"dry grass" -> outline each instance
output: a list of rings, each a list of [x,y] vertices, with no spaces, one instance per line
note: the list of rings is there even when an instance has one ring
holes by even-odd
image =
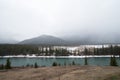
[[[102,67],[98,66],[68,66],[64,67],[41,67],[36,69],[34,68],[17,69],[14,69],[3,72],[1,70],[0,75],[0,80],[120,80],[120,67],[114,67],[106,66]]]

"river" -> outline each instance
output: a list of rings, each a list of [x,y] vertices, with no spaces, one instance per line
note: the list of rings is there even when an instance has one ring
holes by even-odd
[[[17,67],[26,66],[27,64],[32,65],[34,65],[35,61],[39,66],[52,66],[53,62],[55,62],[61,65],[65,65],[64,64],[68,65],[72,64],[73,60],[75,63],[75,64],[80,65],[84,65],[84,58],[31,58],[23,57],[19,57],[17,58],[10,58],[11,64],[12,66]],[[86,60],[88,60],[88,65],[93,65],[104,66],[108,66],[110,63],[110,57],[90,57]],[[0,64],[5,64],[6,63],[6,59],[8,58],[0,58]],[[116,57],[117,62],[120,67],[120,57]]]

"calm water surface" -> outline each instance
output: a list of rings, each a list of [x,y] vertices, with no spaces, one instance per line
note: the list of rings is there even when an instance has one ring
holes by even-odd
[[[84,65],[84,58],[10,58],[11,64],[13,66],[26,66],[27,64],[32,65],[33,65],[36,61],[38,65],[41,66],[52,66],[53,62],[56,62],[62,65],[67,64],[67,65],[72,64],[73,60],[75,63],[75,64],[82,65]],[[107,66],[108,66],[110,62],[110,57],[90,57],[92,58],[88,58],[88,64],[91,65]],[[0,58],[0,64],[5,64],[6,63],[6,59],[8,58]],[[120,58],[119,57],[115,58],[117,59],[117,62],[120,67]]]

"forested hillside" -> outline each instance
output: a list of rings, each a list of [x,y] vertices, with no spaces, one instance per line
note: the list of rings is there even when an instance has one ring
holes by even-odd
[[[88,49],[90,48],[85,48],[83,51],[77,50],[72,51],[67,49],[68,48],[64,48],[58,47],[60,48],[54,48],[54,46],[46,46],[30,45],[25,45],[9,44],[1,44],[0,47],[0,56],[13,55],[25,55],[29,54],[30,55],[34,54],[40,56],[66,56],[73,55],[77,56],[84,55],[120,55],[120,46],[112,46],[105,48],[107,47],[98,48]]]

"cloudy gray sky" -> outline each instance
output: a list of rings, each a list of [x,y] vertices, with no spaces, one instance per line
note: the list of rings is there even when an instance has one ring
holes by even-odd
[[[77,35],[81,36],[92,35],[103,36],[107,37],[109,35],[120,35],[120,0],[0,0],[0,39],[9,39],[22,40],[38,36],[43,34],[47,34],[55,36],[64,36],[69,35],[69,36],[73,35],[73,36]]]

